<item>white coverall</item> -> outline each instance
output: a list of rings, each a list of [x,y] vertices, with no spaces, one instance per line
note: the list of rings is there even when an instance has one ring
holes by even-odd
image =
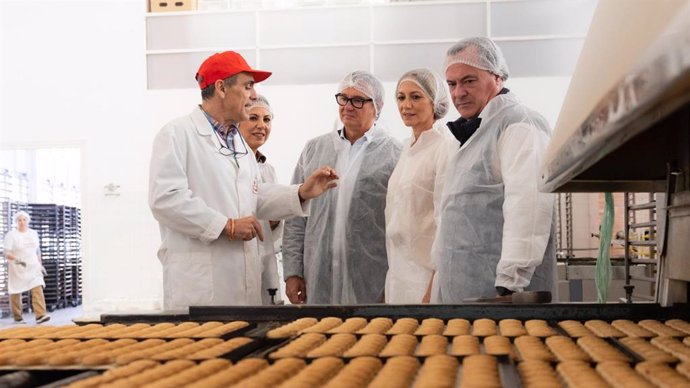
[[[307,291],[307,304],[355,304],[378,303],[384,301],[385,276],[388,269],[385,242],[385,204],[388,181],[400,154],[401,144],[381,128],[375,126],[354,143],[361,142],[361,147],[351,154],[353,146],[336,130],[309,141],[302,152],[293,176],[293,182],[298,182],[324,164],[334,166],[340,177],[338,187],[311,201],[311,217],[296,217],[286,220],[283,243],[283,256],[284,278],[299,276],[305,280]]]
[[[435,234],[441,195],[450,146],[457,146],[457,141],[451,135],[445,125],[437,121],[432,128],[421,133],[415,144],[411,145],[413,138],[407,139],[404,143],[402,154],[389,180],[386,203],[386,247],[388,258],[388,270],[386,278],[385,303],[410,304],[421,303],[434,269],[431,259],[431,249]]]
[[[259,220],[264,234],[264,241],[259,243],[259,252],[262,263],[262,274],[261,297],[263,305],[271,305],[271,298],[267,290],[270,288],[277,289],[273,302],[277,304],[282,300],[280,289],[280,284],[281,280],[278,273],[278,269],[276,253],[280,252],[280,248],[282,244],[282,237],[284,222],[281,221],[275,229],[271,229],[269,221],[265,220]],[[278,183],[277,175],[273,166],[264,161],[258,163],[260,179],[261,183]]]
[[[481,124],[469,140],[450,155],[440,209],[441,214],[432,251],[432,258],[437,270],[432,289],[432,303],[461,303],[467,298],[497,296],[496,285],[515,291],[530,290],[554,291],[555,252],[554,245],[554,194],[538,192],[538,174],[551,133],[550,126],[542,116],[521,104],[513,92],[493,97],[480,114]]]

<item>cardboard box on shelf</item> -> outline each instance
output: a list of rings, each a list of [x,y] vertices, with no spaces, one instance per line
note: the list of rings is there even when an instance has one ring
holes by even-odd
[[[149,8],[150,12],[161,12],[184,11],[189,11],[197,9],[197,0],[149,0]]]

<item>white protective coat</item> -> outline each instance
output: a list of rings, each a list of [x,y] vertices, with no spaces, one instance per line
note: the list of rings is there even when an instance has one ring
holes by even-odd
[[[41,270],[42,267],[37,254],[39,247],[39,239],[36,231],[29,228],[25,232],[21,232],[15,229],[7,233],[4,240],[4,251],[12,251],[16,258],[15,260],[8,260],[8,294],[18,294],[30,290],[35,287],[40,286],[46,287]],[[17,260],[24,262],[26,266],[17,264]]]
[[[282,244],[282,236],[284,224],[282,221],[275,229],[271,230],[269,221],[265,220],[259,220],[264,233],[264,241],[259,243],[259,252],[262,263],[262,276],[261,297],[263,305],[271,305],[271,299],[267,290],[271,288],[279,290],[272,301],[278,304],[281,300],[280,285],[276,253],[279,252]],[[258,163],[260,177],[261,183],[270,183],[274,184],[278,182],[276,172],[273,166],[265,162]]]
[[[191,114],[172,121],[162,128],[154,140],[149,179],[149,205],[160,226],[161,242],[158,257],[163,265],[164,305],[165,309],[179,309],[195,305],[261,305],[261,278],[262,266],[258,250],[258,237],[249,241],[232,240],[221,234],[228,218],[235,219],[253,215],[261,219],[281,219],[295,215],[304,216],[307,203],[300,205],[297,185],[291,186],[260,184],[257,163],[251,152],[236,159],[219,153],[220,143],[202,110],[197,106]],[[240,135],[235,136],[236,149],[241,150]]]
[[[432,257],[437,270],[433,283],[432,303],[461,303],[467,298],[496,296],[496,285],[515,291],[530,290],[554,291],[555,252],[554,247],[554,194],[538,192],[538,173],[551,132],[549,125],[542,116],[521,104],[512,92],[494,97],[480,113],[481,125],[468,141],[453,151],[449,158],[441,204],[441,214],[432,251]]]
[[[421,303],[434,269],[431,259],[431,251],[438,218],[440,201],[448,155],[451,147],[458,144],[443,123],[437,121],[432,128],[421,133],[416,143],[411,146],[413,138],[406,139],[401,156],[389,180],[386,203],[386,247],[388,258],[388,272],[386,278],[385,299],[386,303],[403,304]]]
[[[334,166],[340,178],[337,187],[312,201],[310,217],[297,217],[286,220],[283,244],[283,257],[284,277],[299,276],[305,280],[307,291],[307,304],[352,304],[381,303],[383,299],[387,261],[385,242],[385,201],[388,181],[400,154],[401,145],[381,128],[375,127],[366,132],[367,141],[361,149],[350,157],[350,142],[342,138],[336,130],[309,141],[302,152],[293,176],[293,182],[298,182],[322,165]]]

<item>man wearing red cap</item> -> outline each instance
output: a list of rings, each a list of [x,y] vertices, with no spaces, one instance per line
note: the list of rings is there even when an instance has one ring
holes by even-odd
[[[306,215],[306,200],[316,197],[332,187],[337,176],[331,167],[320,168],[300,185],[289,186],[259,183],[257,164],[241,135],[237,132],[237,123],[248,119],[247,106],[257,97],[253,85],[268,78],[272,73],[252,69],[238,53],[229,51],[212,55],[202,63],[196,75],[196,80],[201,88],[202,102],[189,115],[173,120],[162,128],[155,138],[150,166],[149,205],[155,218],[159,223],[162,243],[157,255],[163,265],[164,303],[165,309],[177,309],[195,305],[261,305],[261,267],[257,238],[263,241],[263,232],[257,218],[273,220]]]

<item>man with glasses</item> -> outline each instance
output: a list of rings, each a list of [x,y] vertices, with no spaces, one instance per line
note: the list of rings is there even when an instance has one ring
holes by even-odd
[[[383,302],[383,294],[387,269],[384,214],[388,180],[401,153],[401,144],[376,124],[383,106],[384,92],[382,84],[370,72],[356,71],[347,75],[340,84],[335,98],[343,127],[309,141],[302,152],[292,182],[299,182],[324,164],[334,166],[340,176],[339,187],[312,201],[310,217],[295,217],[286,221],[283,242],[283,262],[287,296],[292,303],[333,304],[354,304]]]
[[[552,291],[554,283],[555,258],[553,221],[554,195],[538,192],[539,170],[552,131],[543,116],[525,106],[503,85],[508,77],[508,68],[501,51],[492,40],[484,37],[463,39],[448,50],[445,61],[445,73],[452,100],[462,118],[447,125],[458,141],[456,149],[449,157],[440,209],[440,218],[432,250],[432,259],[437,269],[432,290],[432,303],[461,303],[468,298],[501,296],[524,290]]]
[[[261,262],[258,251],[258,239],[263,241],[263,231],[257,218],[277,220],[292,216],[306,214],[306,201],[321,194],[333,186],[337,175],[330,167],[319,167],[300,185],[287,186],[260,183],[257,164],[238,131],[237,124],[249,118],[247,107],[257,97],[253,85],[271,76],[270,72],[252,69],[238,53],[229,51],[212,55],[201,64],[195,78],[201,90],[202,102],[188,115],[174,120],[163,127],[154,140],[149,179],[149,205],[160,226],[162,244],[157,254],[163,266],[164,304],[165,309],[179,309],[194,305],[261,305]]]

